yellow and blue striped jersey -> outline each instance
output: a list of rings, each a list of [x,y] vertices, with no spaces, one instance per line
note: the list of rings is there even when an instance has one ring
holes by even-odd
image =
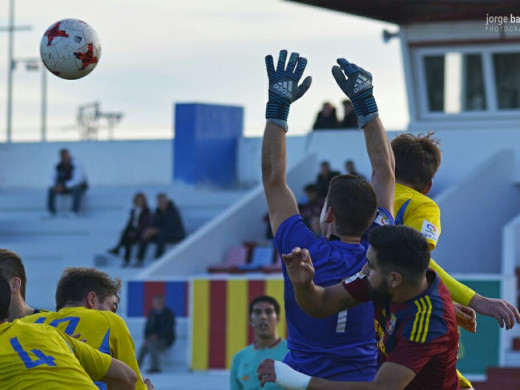
[[[68,390],[72,388],[97,390],[92,380],[99,380],[106,374],[111,364],[112,357],[99,352],[80,341],[70,337],[62,332],[49,326],[36,325],[16,320],[10,323],[6,322],[0,324],[0,388],[14,390],[36,389],[41,390]]]
[[[146,389],[135,356],[135,347],[132,338],[126,325],[123,319],[113,312],[88,309],[84,307],[66,307],[56,312],[48,312],[44,311],[23,318],[23,321],[33,323],[46,324],[57,328],[69,335],[79,333],[81,339],[86,339],[86,343],[92,347],[125,363],[135,371],[138,377],[136,389]],[[107,387],[104,384],[100,383],[96,383],[101,390]]]

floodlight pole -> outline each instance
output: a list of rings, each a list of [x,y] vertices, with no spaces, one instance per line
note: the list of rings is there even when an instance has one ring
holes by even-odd
[[[29,30],[32,28],[28,26],[22,26],[16,27],[14,24],[14,0],[9,0],[9,25],[5,28],[0,28],[0,31],[3,31],[7,30],[8,34],[8,65],[7,72],[8,70],[7,95],[7,127],[6,131],[7,135],[7,142],[12,142],[12,100],[13,74],[13,69],[15,65],[13,58],[14,44],[14,34],[15,30]]]
[[[41,66],[41,94],[42,92],[41,101],[41,134],[42,142],[47,142],[47,70],[45,66],[42,61]]]
[[[14,0],[10,0],[9,22],[8,29],[8,81],[7,104],[7,141],[9,144],[12,140],[12,83],[13,59],[14,33]]]

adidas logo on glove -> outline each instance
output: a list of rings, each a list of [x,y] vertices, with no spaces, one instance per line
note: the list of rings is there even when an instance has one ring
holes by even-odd
[[[359,74],[355,84],[354,92],[356,93],[362,90],[366,87],[370,87],[371,85],[371,81],[361,74]]]
[[[287,81],[289,82],[279,82],[275,84],[274,83],[274,88],[281,92],[284,95],[290,98],[292,97],[292,91],[291,93],[292,87],[292,81]]]

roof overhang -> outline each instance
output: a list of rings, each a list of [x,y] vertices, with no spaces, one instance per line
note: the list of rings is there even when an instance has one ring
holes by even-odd
[[[516,16],[520,16],[520,1],[504,0],[453,0],[449,1],[431,0],[427,1],[423,0],[286,0],[294,2],[338,11],[401,25],[413,23],[425,23],[439,21],[461,21],[478,20],[485,23],[487,14],[491,16],[508,16],[512,13]]]

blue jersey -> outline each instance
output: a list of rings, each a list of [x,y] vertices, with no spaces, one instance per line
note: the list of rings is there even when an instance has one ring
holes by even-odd
[[[374,378],[377,368],[377,350],[375,340],[373,305],[366,303],[323,319],[317,319],[307,316],[297,304],[292,285],[284,265],[283,269],[284,281],[284,294],[286,317],[288,329],[288,344],[289,352],[284,361],[293,368],[308,375],[334,380],[349,381],[370,381]],[[326,287],[340,283],[343,279],[359,272],[364,265],[368,244],[365,238],[358,244],[351,244],[338,241],[328,241],[323,237],[317,238],[305,225],[300,215],[294,215],[281,223],[274,240],[275,246],[280,254],[288,254],[295,246],[308,249],[315,268],[314,282],[318,285]],[[389,212],[380,208],[370,229],[380,225],[393,223],[393,218]]]

